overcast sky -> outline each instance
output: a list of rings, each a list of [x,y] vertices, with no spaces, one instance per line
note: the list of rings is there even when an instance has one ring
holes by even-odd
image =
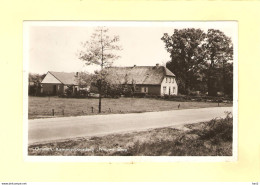
[[[80,43],[89,39],[96,26],[105,26],[109,28],[109,34],[114,35],[119,35],[120,39],[119,44],[122,46],[123,50],[117,53],[122,57],[115,61],[113,66],[131,66],[135,65],[140,66],[149,66],[154,65],[157,63],[162,64],[166,62],[170,59],[163,42],[161,39],[164,33],[172,34],[174,29],[191,28],[200,28],[206,31],[211,28],[221,30],[228,36],[232,38],[232,40],[237,39],[237,26],[235,22],[68,22],[64,21],[58,22],[51,21],[49,22],[27,22],[25,25],[25,35],[24,40],[26,47],[25,51],[26,59],[29,64],[29,72],[36,73],[47,73],[48,71],[71,72],[86,70],[91,72],[97,67],[93,66],[85,66],[83,61],[79,60],[76,52],[81,49]]]

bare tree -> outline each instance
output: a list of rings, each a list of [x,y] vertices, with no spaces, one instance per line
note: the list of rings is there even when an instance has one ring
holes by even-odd
[[[119,36],[109,36],[108,31],[108,29],[104,27],[98,27],[94,32],[91,37],[89,41],[84,42],[80,43],[82,44],[82,49],[79,53],[79,59],[80,59],[85,62],[86,65],[90,65],[94,64],[100,66],[100,70],[103,71],[103,68],[111,66],[114,61],[120,57],[113,52],[120,49],[121,51],[121,47],[117,44],[119,40]],[[96,84],[98,84],[99,100],[99,113],[101,113],[101,107],[102,91],[102,87],[105,81],[104,79],[105,77],[104,73],[101,72],[99,76],[100,77],[95,80],[97,80]]]
[[[77,75],[77,76],[76,80],[79,86],[79,88],[85,88],[89,86],[90,86],[91,76],[92,75],[87,72],[79,72]]]

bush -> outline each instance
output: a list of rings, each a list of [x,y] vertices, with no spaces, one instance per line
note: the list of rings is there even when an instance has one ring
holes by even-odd
[[[133,97],[133,92],[131,88],[128,87],[124,89],[122,94],[126,97]]]
[[[132,95],[135,97],[144,98],[146,95],[146,93],[139,92],[136,92]]]
[[[89,94],[89,92],[85,90],[81,90],[76,93],[73,94],[71,90],[72,89],[66,89],[64,94],[57,95],[59,96],[57,97],[64,98],[84,98],[89,97],[90,92]]]
[[[163,95],[164,99],[169,99],[170,97],[170,95],[164,95],[164,97]]]
[[[43,92],[36,95],[40,97],[45,97],[49,95]]]
[[[196,131],[198,131],[197,135],[199,135],[200,139],[205,140],[210,140],[217,144],[217,143],[221,142],[221,140],[226,142],[231,141],[232,141],[233,137],[233,118],[230,112],[228,112],[226,118],[222,119],[214,119],[204,124],[203,129],[199,130]]]
[[[167,94],[161,97],[162,98],[166,100],[172,101],[187,102],[192,101],[201,102],[205,101],[203,102],[213,102],[218,103],[231,101],[233,100],[229,97],[217,97],[202,95],[191,96],[189,95],[167,95]]]
[[[89,92],[86,90],[79,90],[78,94],[81,96],[87,97],[88,95],[89,97]]]
[[[180,95],[165,95],[161,98],[173,101],[178,101],[182,102],[192,99],[188,96]]]
[[[73,92],[73,86],[68,86],[67,90],[66,88],[65,91],[66,96],[71,96]]]
[[[146,93],[145,98],[152,98],[157,99],[162,97],[158,95],[151,95],[147,94]]]

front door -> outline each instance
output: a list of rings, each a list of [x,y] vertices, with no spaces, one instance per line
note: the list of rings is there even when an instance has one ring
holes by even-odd
[[[171,88],[169,86],[169,96],[171,93]]]

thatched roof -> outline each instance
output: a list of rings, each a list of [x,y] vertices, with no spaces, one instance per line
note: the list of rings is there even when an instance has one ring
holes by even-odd
[[[107,68],[108,72],[108,76],[107,77],[108,79],[113,81],[113,83],[122,84],[135,84],[156,85],[160,85],[165,76],[174,77],[176,76],[169,70],[166,67],[162,66],[134,66],[132,67],[113,67]]]

